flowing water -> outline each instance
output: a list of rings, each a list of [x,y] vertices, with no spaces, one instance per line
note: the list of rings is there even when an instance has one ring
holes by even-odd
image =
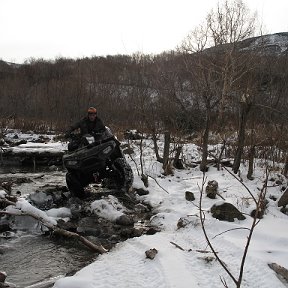
[[[60,243],[54,239],[52,239],[48,236],[38,235],[31,235],[27,234],[16,238],[7,239],[3,238],[0,239],[0,269],[8,274],[6,281],[15,284],[18,288],[23,288],[36,283],[45,281],[60,275],[65,275],[68,273],[75,272],[92,261],[95,255],[85,247],[73,246],[67,243]]]
[[[74,272],[91,262],[95,256],[87,247],[82,247],[78,245],[72,246],[71,241],[63,243],[49,236],[45,236],[29,227],[34,227],[29,222],[30,220],[23,217],[17,217],[21,223],[17,223],[16,227],[18,232],[14,234],[3,233],[0,237],[0,271],[5,271],[7,275],[6,281],[12,283],[21,288],[59,276]],[[21,191],[21,194],[24,195],[35,191],[45,184],[61,184],[65,185],[65,174],[59,167],[57,171],[51,171],[46,167],[39,166],[35,172],[33,167],[15,166],[0,166],[0,180],[11,179],[28,178],[32,180],[31,182],[18,184],[12,186],[12,194],[17,191]],[[21,233],[21,227],[24,228]]]

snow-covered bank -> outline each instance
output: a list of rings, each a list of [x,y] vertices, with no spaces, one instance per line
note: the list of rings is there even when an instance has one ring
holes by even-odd
[[[223,287],[220,277],[224,278],[229,288],[235,285],[213,255],[208,247],[201,228],[199,217],[199,206],[200,192],[203,176],[198,167],[191,169],[175,170],[174,175],[164,177],[161,173],[161,165],[153,160],[154,156],[148,142],[144,155],[144,171],[155,179],[149,178],[149,194],[141,197],[155,208],[155,214],[150,220],[152,224],[156,224],[163,230],[155,235],[146,235],[136,238],[130,239],[123,243],[119,244],[108,253],[100,256],[96,261],[70,277],[63,278],[55,282],[54,288],[135,287],[153,288],[158,287],[175,287],[179,288],[192,287]],[[269,177],[267,192],[268,205],[265,214],[256,227],[252,239],[244,269],[242,287],[287,287],[267,265],[274,262],[288,269],[288,232],[287,228],[288,216],[280,212],[277,202],[287,184],[287,179],[276,173]],[[219,185],[219,193],[226,201],[236,206],[247,218],[243,221],[226,222],[217,220],[211,216],[210,209],[214,204],[223,201],[218,195],[215,200],[204,196],[202,207],[205,212],[205,225],[209,237],[218,255],[234,276],[238,278],[241,260],[248,233],[253,220],[249,215],[255,206],[252,198],[244,186],[225,170],[218,170],[211,166],[205,177],[205,186],[209,180],[216,180]],[[256,164],[253,182],[242,176],[244,183],[255,197],[259,194],[265,179],[265,167]],[[136,171],[135,163],[139,163],[139,154],[134,146],[136,152],[132,155],[131,166],[135,168],[135,179],[134,186],[138,188],[145,188]],[[190,159],[197,159],[199,155],[194,145],[186,145],[185,150]],[[147,259],[144,252],[152,248],[158,249],[158,253],[154,260]],[[196,199],[192,202],[185,200],[185,191],[193,192]],[[177,226],[181,217],[185,225]],[[242,175],[246,175],[244,166],[241,166]],[[275,183],[276,179],[281,180],[281,185]]]

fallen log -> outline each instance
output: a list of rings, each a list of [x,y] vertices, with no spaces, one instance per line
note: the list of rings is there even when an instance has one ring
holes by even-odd
[[[20,164],[37,166],[36,165],[62,165],[62,157],[66,151],[54,149],[47,147],[46,149],[28,148],[22,149],[17,147],[13,148],[4,149],[1,153],[1,160],[4,165],[6,161],[7,162],[16,161],[20,163]]]
[[[278,275],[288,282],[288,270],[286,268],[279,265],[275,263],[269,263],[268,266]]]

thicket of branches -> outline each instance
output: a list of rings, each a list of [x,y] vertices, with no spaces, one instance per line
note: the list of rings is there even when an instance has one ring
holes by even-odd
[[[173,134],[199,132],[202,138],[203,150],[203,159],[202,168],[205,169],[208,151],[209,133],[213,131],[219,133],[224,144],[228,142],[231,135],[237,131],[238,136],[234,170],[236,170],[245,145],[249,145],[251,149],[258,145],[275,145],[287,151],[288,71],[288,54],[268,54],[261,50],[261,46],[256,50],[241,50],[241,41],[253,35],[255,15],[250,15],[243,3],[239,0],[230,5],[226,2],[209,13],[204,23],[191,32],[176,51],[166,52],[159,55],[136,54],[131,56],[123,55],[77,59],[59,58],[51,62],[41,59],[31,59],[22,65],[10,65],[0,62],[0,111],[2,127],[11,126],[24,129],[50,129],[62,131],[71,123],[84,116],[89,105],[98,107],[99,115],[106,124],[119,131],[136,128],[155,134],[166,130]]]

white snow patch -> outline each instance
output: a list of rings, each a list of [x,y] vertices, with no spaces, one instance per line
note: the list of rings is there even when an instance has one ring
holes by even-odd
[[[107,219],[111,221],[114,221],[119,217],[124,214],[125,209],[115,196],[109,195],[109,197],[104,199],[97,200],[91,203],[91,209],[94,213],[103,218]]]
[[[1,199],[6,198],[7,193],[3,190],[0,190],[0,198],[3,198]]]

